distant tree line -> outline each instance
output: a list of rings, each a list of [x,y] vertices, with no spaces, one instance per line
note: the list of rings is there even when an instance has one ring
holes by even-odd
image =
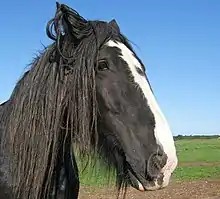
[[[213,135],[207,136],[209,135],[176,135],[178,136],[173,136],[174,138],[174,140],[190,139],[215,139],[216,138],[217,140],[220,136],[218,135]]]

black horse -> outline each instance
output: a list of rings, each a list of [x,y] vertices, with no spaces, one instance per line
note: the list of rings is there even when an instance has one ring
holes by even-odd
[[[79,183],[78,169],[75,156],[78,151],[83,158],[88,155],[93,158],[101,158],[105,164],[107,168],[116,168],[116,184],[119,191],[130,185],[141,191],[159,189],[168,185],[170,177],[177,164],[176,152],[172,135],[169,126],[156,101],[145,73],[144,65],[137,56],[126,38],[121,32],[115,20],[110,22],[98,21],[89,21],[80,16],[77,12],[66,5],[57,3],[57,10],[53,19],[49,21],[46,29],[48,37],[54,41],[31,63],[31,67],[18,82],[9,100],[0,106],[0,133],[1,137],[0,170],[0,199],[78,199]]]

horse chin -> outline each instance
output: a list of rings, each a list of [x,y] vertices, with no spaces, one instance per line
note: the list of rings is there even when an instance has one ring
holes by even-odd
[[[139,176],[133,172],[135,171],[128,170],[129,179],[130,181],[130,185],[134,188],[142,192],[147,191],[156,191],[156,190],[164,188],[166,186],[162,186],[160,182],[162,177],[154,180],[148,181],[150,180],[143,179],[142,177],[138,178],[137,176]]]
[[[136,176],[133,171],[132,172],[129,168],[128,173],[130,184],[131,186],[136,189],[143,192],[144,190],[145,192],[145,189],[143,185],[140,181]]]

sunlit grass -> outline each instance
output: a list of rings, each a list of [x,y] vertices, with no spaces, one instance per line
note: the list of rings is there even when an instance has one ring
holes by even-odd
[[[179,140],[174,143],[176,143],[177,153],[179,161],[180,162],[220,162],[220,140],[216,139],[206,139],[202,140],[198,139],[199,140],[195,140],[191,139],[193,140]]]

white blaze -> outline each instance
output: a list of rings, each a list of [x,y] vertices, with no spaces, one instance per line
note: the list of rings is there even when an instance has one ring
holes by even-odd
[[[141,64],[139,62],[135,57],[132,51],[129,50],[123,43],[117,42],[110,40],[107,44],[108,46],[113,47],[117,47],[122,50],[121,51],[122,56],[121,56],[128,65],[135,82],[138,84],[144,95],[147,100],[149,106],[154,115],[155,119],[155,136],[158,144],[160,144],[163,148],[164,152],[166,153],[168,157],[167,162],[162,171],[164,175],[163,181],[163,185],[162,186],[164,187],[168,185],[171,174],[173,172],[177,165],[178,159],[177,161],[176,151],[173,138],[172,133],[169,126],[167,121],[160,108],[152,92],[149,84],[145,76],[140,75],[137,71],[136,69],[137,67],[141,69],[142,70]]]

